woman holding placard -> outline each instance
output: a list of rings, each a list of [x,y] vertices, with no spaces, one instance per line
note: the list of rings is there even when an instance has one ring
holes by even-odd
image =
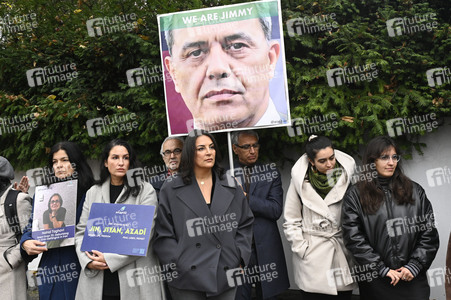
[[[152,186],[147,182],[129,182],[126,175],[128,170],[138,167],[136,155],[132,147],[126,142],[116,138],[107,144],[102,152],[101,163],[100,180],[87,192],[86,199],[80,221],[77,226],[75,242],[82,269],[77,290],[76,299],[142,299],[146,298],[155,300],[164,299],[163,283],[158,277],[146,279],[143,270],[153,270],[157,273],[160,267],[158,260],[150,248],[146,256],[134,256],[111,253],[103,253],[94,249],[90,252],[81,251],[81,247],[90,212],[91,206],[94,202],[99,203],[112,203],[146,205],[158,206],[156,194]]]
[[[62,299],[74,299],[80,271],[80,267],[74,246],[70,246],[58,248],[47,249],[46,243],[32,239],[32,218],[29,223],[23,234],[21,241],[21,254],[25,261],[30,262],[37,257],[38,254],[42,253],[38,271],[39,295],[41,300],[53,299],[57,300]],[[93,183],[93,174],[83,154],[80,149],[75,143],[66,141],[55,144],[51,149],[47,168],[52,171],[50,176],[44,178],[44,184],[48,184],[67,180],[78,179],[77,192],[77,206],[76,223],[79,220],[86,193]],[[59,280],[64,276],[66,280]],[[65,275],[70,274],[70,277]]]
[[[166,181],[162,187],[159,194],[160,203],[156,225],[156,236],[154,244],[155,251],[164,264],[175,264],[179,276],[168,283],[171,295],[174,300],[197,299],[205,299],[235,300],[236,286],[232,281],[241,275],[243,271],[240,267],[245,267],[250,258],[251,251],[253,215],[242,189],[229,174],[224,174],[223,170],[219,165],[220,156],[216,141],[210,133],[202,130],[195,130],[186,138],[181,159],[181,173]]]

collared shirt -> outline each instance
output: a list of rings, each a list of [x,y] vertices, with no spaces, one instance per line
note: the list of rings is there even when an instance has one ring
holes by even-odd
[[[286,124],[287,122],[287,118],[286,114],[282,114],[278,112],[275,105],[274,104],[272,99],[270,97],[268,104],[268,106],[264,114],[256,124],[252,126],[265,126],[279,124]],[[193,129],[197,129],[202,128],[198,125],[199,121],[193,120],[187,120],[187,127],[189,132]],[[211,127],[215,127],[216,126],[211,125]],[[212,130],[212,128],[209,129]],[[218,130],[220,129],[219,127]]]
[[[278,124],[284,124],[287,122],[286,118],[282,118],[275,106],[272,99],[270,97],[269,102],[266,111],[262,117],[254,126],[264,126]]]

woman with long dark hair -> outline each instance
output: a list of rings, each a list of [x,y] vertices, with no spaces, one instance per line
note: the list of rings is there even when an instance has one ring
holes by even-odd
[[[369,142],[363,156],[363,166],[374,165],[377,172],[377,179],[366,175],[364,180],[351,187],[345,195],[343,207],[343,227],[344,243],[362,269],[373,270],[377,277],[366,281],[359,281],[359,288],[362,299],[387,300],[394,299],[424,300],[429,299],[430,290],[426,276],[426,272],[435,258],[439,245],[438,231],[435,227],[433,210],[430,202],[427,198],[424,189],[418,184],[410,180],[402,171],[400,149],[390,137],[382,136],[373,139]],[[375,168],[362,168],[368,171]]]
[[[355,166],[354,159],[349,155],[334,148],[330,139],[326,137],[311,135],[305,147],[306,152],[296,163],[292,169],[290,186],[287,193],[284,210],[284,231],[293,252],[293,264],[296,284],[301,288],[302,299],[351,299],[353,289],[357,287],[349,271],[351,258],[344,246],[341,231],[341,215],[342,199],[350,183]],[[330,274],[335,269],[343,271]]]
[[[146,298],[158,300],[164,299],[164,293],[161,280],[143,280],[142,284],[129,284],[130,274],[135,274],[136,270],[155,270],[154,276],[158,277],[159,263],[151,248],[147,251],[147,256],[134,256],[109,253],[103,253],[94,249],[90,252],[80,251],[92,203],[114,203],[158,206],[155,190],[149,183],[144,181],[139,184],[129,184],[126,174],[128,170],[140,167],[134,150],[129,143],[120,139],[114,139],[105,146],[102,153],[100,167],[100,180],[87,192],[82,214],[76,229],[75,244],[82,269],[77,290],[76,299],[98,300],[103,299],[142,299]]]
[[[40,299],[74,299],[80,271],[80,267],[74,246],[70,246],[48,249],[45,243],[32,239],[32,219],[30,219],[21,240],[21,254],[25,261],[30,262],[41,253],[43,254],[40,261],[39,266],[38,279],[40,283],[38,287]],[[56,144],[51,148],[47,167],[51,176],[45,176],[43,183],[48,184],[74,179],[78,180],[77,193],[77,206],[76,221],[78,224],[85,197],[86,191],[90,188],[94,181],[92,171],[79,147],[75,143],[64,141]],[[64,275],[75,272],[78,276],[71,276],[69,280],[50,280],[52,276],[57,276],[55,270]]]
[[[219,164],[221,158],[216,141],[211,133],[201,130],[195,130],[187,137],[182,151],[181,166],[181,172],[166,180],[160,191],[160,203],[156,226],[156,236],[154,244],[154,249],[163,264],[174,264],[178,273],[178,277],[168,283],[171,295],[174,300],[197,299],[218,299],[231,300],[235,298],[236,286],[228,284],[227,272],[240,267],[244,267],[248,263],[251,252],[252,228],[253,216],[242,189],[230,175],[226,174]]]

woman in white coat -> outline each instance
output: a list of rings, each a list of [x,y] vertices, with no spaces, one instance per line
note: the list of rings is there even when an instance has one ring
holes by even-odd
[[[2,299],[7,300],[27,300],[26,264],[23,260],[20,253],[20,246],[13,228],[9,225],[5,211],[7,209],[5,203],[8,193],[13,192],[13,187],[10,180],[14,179],[14,172],[13,168],[7,159],[0,156],[0,289],[2,292]],[[23,193],[18,193],[16,203],[17,218],[19,222],[20,231],[21,233],[28,222],[32,207],[30,195]]]
[[[344,246],[341,230],[341,217],[342,199],[350,182],[356,164],[352,157],[338,150],[334,150],[331,141],[325,137],[312,135],[306,145],[306,153],[296,163],[292,169],[292,176],[290,185],[287,193],[284,210],[284,231],[293,253],[293,262],[295,281],[301,290],[303,300],[318,299],[351,299],[353,289],[357,287],[352,278],[350,271],[351,267],[349,263],[351,259]]]
[[[165,299],[163,285],[159,277],[160,268],[158,259],[154,254],[153,249],[149,248],[147,256],[143,257],[100,252],[93,249],[92,253],[81,251],[84,233],[88,219],[91,206],[93,202],[149,205],[158,206],[155,190],[149,183],[133,184],[128,183],[126,174],[128,170],[138,167],[135,153],[131,146],[123,140],[115,139],[105,146],[102,157],[100,181],[87,192],[82,214],[76,230],[75,242],[78,256],[82,269],[76,293],[76,299],[98,300],[103,299],[147,299],[160,300]],[[141,271],[146,269],[154,270],[152,278],[148,278]],[[151,236],[154,229],[152,224]]]

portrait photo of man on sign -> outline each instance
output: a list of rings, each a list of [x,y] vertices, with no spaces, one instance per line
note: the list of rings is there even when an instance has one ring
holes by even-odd
[[[195,128],[211,131],[228,131],[239,128],[286,126],[289,122],[288,96],[284,66],[283,47],[280,30],[279,10],[277,1],[263,1],[250,3],[176,13],[159,16],[163,64],[166,71],[165,89],[169,128],[170,134],[184,134]]]

